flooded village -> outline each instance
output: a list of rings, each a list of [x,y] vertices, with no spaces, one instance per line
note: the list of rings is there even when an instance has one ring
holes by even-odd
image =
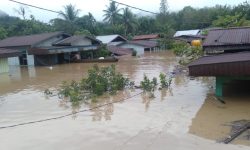
[[[247,13],[250,9],[241,9],[250,6],[249,2],[236,3],[229,7],[218,5],[204,9],[187,6],[176,15],[167,10],[169,1],[161,0],[159,14],[152,18],[147,16],[137,17],[130,9],[130,4],[119,10],[125,4],[114,1],[108,1],[105,11],[103,23],[97,21],[91,22],[94,18],[91,13],[82,17],[77,16],[78,5],[64,5],[65,12],[59,12],[59,16],[65,19],[56,18],[48,24],[25,18],[25,12],[22,19],[0,14],[0,144],[0,150],[42,150],[46,149],[79,150],[85,149],[94,150],[149,150],[178,149],[192,150],[197,149],[245,150],[250,149],[250,103],[249,84],[250,68],[249,64],[250,58],[249,46],[250,42],[250,25]],[[202,19],[194,15],[202,15],[203,11],[213,12],[207,22],[198,20],[191,23],[184,20],[192,16],[197,19]],[[21,3],[21,6],[27,6],[35,10],[36,5]],[[187,18],[177,18],[181,13],[190,14]],[[67,10],[75,13],[75,20],[68,14]],[[19,3],[6,0],[6,4]],[[113,13],[119,14],[112,18]]]

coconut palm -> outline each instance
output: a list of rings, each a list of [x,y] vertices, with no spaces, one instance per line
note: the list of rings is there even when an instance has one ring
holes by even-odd
[[[64,11],[60,11],[59,17],[60,16],[66,21],[68,21],[72,23],[73,22],[77,19],[79,14],[80,10],[75,8],[75,6],[71,4],[64,6]]]
[[[129,31],[130,33],[134,31],[133,30],[136,24],[135,17],[134,15],[128,7],[124,8],[126,9],[123,9],[122,21],[125,28],[125,34],[126,36]]]
[[[120,9],[118,9],[118,5],[115,5],[117,4],[113,1],[111,1],[109,6],[105,6],[108,8],[106,10],[102,10],[105,12],[104,16],[104,18],[105,16],[104,21],[106,21],[112,25],[113,25],[118,22],[119,19],[121,15],[118,13],[122,10]]]

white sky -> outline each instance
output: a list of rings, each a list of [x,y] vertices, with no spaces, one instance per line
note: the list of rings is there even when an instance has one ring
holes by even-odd
[[[109,0],[15,0],[37,6],[58,11],[63,10],[63,6],[71,3],[72,4],[76,6],[76,8],[80,9],[81,11],[80,16],[89,13],[87,12],[91,12],[94,16],[99,21],[103,19],[103,11],[109,3]],[[191,6],[196,8],[200,8],[206,6],[213,6],[217,4],[226,5],[236,5],[245,1],[247,0],[168,0],[168,3],[170,11],[176,11],[181,9],[186,6]],[[160,0],[118,0],[116,1],[120,2],[137,7],[147,10],[155,12],[159,12],[159,6]],[[29,8],[28,16],[27,17],[31,14],[32,14],[36,17],[35,18],[44,22],[48,22],[51,19],[58,17],[58,15],[54,13],[48,12],[41,10],[33,8]],[[18,16],[18,14],[12,9],[16,8],[19,8],[20,5],[12,2],[8,0],[0,0],[0,10],[1,10],[7,13],[12,16]],[[133,10],[134,13],[138,14],[138,13],[147,15],[147,13],[138,11],[137,10]],[[120,6],[121,8],[125,6]]]

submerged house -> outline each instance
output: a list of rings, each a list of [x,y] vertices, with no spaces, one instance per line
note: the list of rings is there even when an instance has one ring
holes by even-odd
[[[0,48],[14,49],[20,51],[22,56],[8,58],[9,65],[23,65],[34,66],[49,65],[53,65],[68,62],[70,61],[71,53],[76,52],[87,50],[97,50],[100,42],[89,37],[71,36],[62,32],[55,32],[51,33],[46,33],[31,35],[23,36],[19,36],[7,38],[1,41],[0,42]]]
[[[134,50],[137,52],[137,55],[141,55],[144,54],[144,51],[152,51],[159,50],[160,48],[157,41],[140,40],[139,40],[135,40],[137,41],[130,41],[123,43],[119,44],[118,46],[120,47],[129,49]]]
[[[199,33],[201,33],[201,30],[200,29],[196,29],[194,30],[188,30],[178,31],[174,34],[173,38],[176,40],[184,41],[185,42],[190,43],[194,40],[199,40],[203,41],[205,38],[205,36],[203,36]]]
[[[115,55],[118,56],[130,54],[133,52],[129,49],[120,47],[117,45],[124,43],[128,41],[127,39],[120,35],[116,34],[113,35],[107,35],[97,36],[96,38],[102,42],[103,44],[107,45],[107,47],[108,51],[109,51]]]
[[[216,96],[223,97],[223,86],[225,83],[229,83],[236,80],[250,80],[250,37],[250,27],[242,27],[238,28],[220,29],[210,30],[206,39],[203,44],[203,48],[206,55],[202,57],[188,65],[189,71],[190,76],[216,76]]]
[[[16,57],[21,55],[21,53],[20,52],[16,50],[8,49],[0,48],[0,73],[5,73],[9,72],[8,58],[12,57]]]
[[[134,36],[132,40],[134,41],[141,40],[151,40],[155,41],[159,39],[160,37],[160,35],[158,34],[151,34],[147,35],[140,35]]]

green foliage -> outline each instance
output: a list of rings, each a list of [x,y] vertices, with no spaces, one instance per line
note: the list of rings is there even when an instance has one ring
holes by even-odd
[[[168,88],[170,86],[172,82],[172,78],[170,76],[167,80],[167,76],[163,73],[160,73],[159,77],[160,79],[161,88]]]
[[[87,78],[83,78],[80,82],[72,81],[71,83],[63,82],[58,92],[58,94],[61,98],[65,97],[69,98],[71,102],[75,103],[80,101],[83,100],[88,100],[90,97],[103,95],[106,91],[107,92],[112,94],[115,93],[119,90],[123,90],[124,88],[129,86],[131,84],[128,78],[123,77],[122,74],[116,72],[115,67],[116,66],[112,65],[107,67],[100,68],[96,65],[95,65],[89,70],[88,71],[88,76]]]
[[[137,55],[137,51],[135,50],[132,51],[132,56],[136,56]]]
[[[7,36],[7,31],[2,27],[0,27],[0,40],[6,38]]]
[[[152,81],[144,74],[143,82],[142,80],[140,83],[140,85],[143,90],[143,91],[148,92],[153,92],[155,89],[157,85],[157,79],[155,78],[152,79]]]
[[[242,13],[238,13],[234,15],[218,16],[218,19],[213,21],[213,26],[222,27],[235,27],[240,26],[249,25],[245,17],[245,16],[242,15]]]
[[[181,57],[180,61],[178,62],[182,65],[185,65],[198,58],[202,56],[203,55],[203,51],[201,46],[197,47],[198,46],[191,46],[188,44],[184,42],[174,42],[173,47],[172,49],[175,54],[180,57]]]

